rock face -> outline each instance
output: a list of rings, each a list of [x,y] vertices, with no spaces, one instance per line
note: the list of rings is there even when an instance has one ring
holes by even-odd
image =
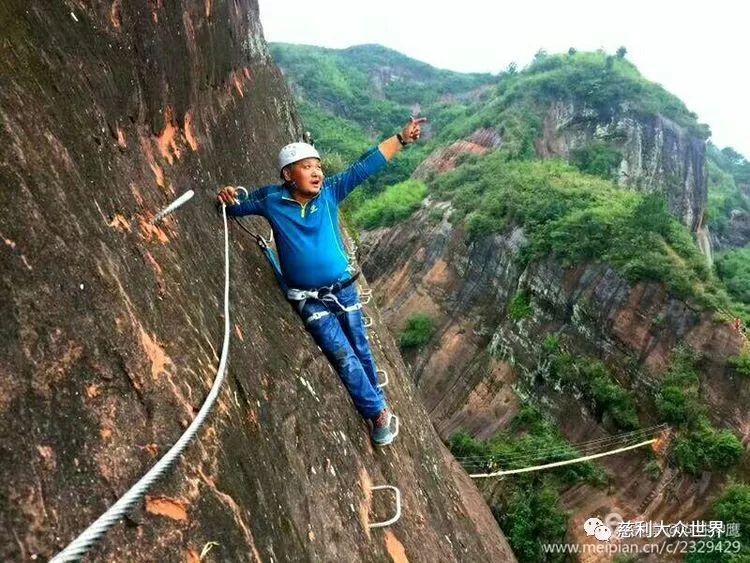
[[[726,229],[727,235],[720,240],[713,241],[715,246],[722,249],[731,248],[742,248],[750,243],[750,213],[737,209],[732,211],[729,220],[728,228]]]
[[[0,125],[0,343],[0,561],[47,560],[85,528],[135,482],[181,434],[202,403],[214,379],[222,342],[223,234],[214,206],[215,189],[224,184],[260,185],[274,180],[276,148],[300,136],[301,128],[280,74],[268,57],[255,2],[114,2],[102,3],[31,3],[7,0],[0,5]],[[389,398],[403,425],[396,445],[376,452],[343,387],[282,296],[271,271],[254,243],[235,228],[232,234],[232,338],[228,379],[217,405],[196,441],[137,511],[111,531],[91,555],[97,561],[197,561],[205,548],[213,561],[435,561],[513,560],[506,542],[474,485],[448,456],[417,397],[391,336],[379,327],[370,332],[377,360],[390,373]],[[394,508],[387,493],[371,492],[371,485],[398,485],[404,498],[402,520],[386,530],[369,529],[366,523],[389,518]],[[187,189],[195,189],[196,197],[158,227],[149,223],[155,213]],[[368,305],[367,313],[380,322],[378,312]],[[265,231],[261,219],[250,223]]]
[[[569,159],[575,151],[591,146],[595,142],[607,143],[622,155],[615,175],[619,184],[646,192],[662,191],[665,195],[670,209],[691,231],[696,231],[702,224],[707,202],[707,183],[705,167],[705,142],[663,116],[657,115],[639,115],[626,110],[618,112],[606,122],[596,112],[586,108],[581,108],[570,102],[556,102],[550,106],[543,120],[542,135],[537,141],[536,150],[540,157],[558,157]]]
[[[436,150],[416,168],[413,174],[415,178],[424,179],[431,173],[443,173],[453,170],[458,165],[461,155],[482,155],[502,145],[502,140],[495,130],[490,128],[484,128],[476,131],[467,138],[455,142],[448,146]]]
[[[484,440],[507,426],[523,400],[531,400],[552,414],[565,436],[573,443],[608,436],[606,421],[599,421],[586,404],[549,381],[542,348],[546,336],[556,337],[567,352],[600,358],[637,397],[642,425],[654,424],[653,394],[677,344],[686,344],[701,353],[702,395],[715,422],[732,427],[750,446],[750,418],[746,406],[750,398],[750,385],[726,366],[727,358],[740,353],[744,338],[728,324],[715,321],[710,313],[702,312],[666,293],[660,284],[644,283],[633,286],[606,265],[589,265],[567,270],[551,260],[526,266],[518,253],[526,237],[520,229],[467,244],[465,232],[449,224],[450,205],[429,202],[408,221],[393,228],[369,232],[363,238],[365,271],[381,299],[381,310],[393,331],[401,330],[407,317],[417,311],[431,314],[439,328],[428,346],[408,358],[423,400],[437,429],[445,439],[461,428]],[[574,514],[573,523],[596,512],[616,511],[624,515],[687,520],[702,514],[720,478],[709,475],[698,481],[665,472],[656,483],[644,476],[645,455],[639,452],[602,460],[615,484],[608,493],[586,486],[566,495],[565,501]],[[531,316],[519,321],[510,320],[507,313],[510,301],[520,290],[529,296]],[[444,211],[442,222],[434,223],[437,208]]]

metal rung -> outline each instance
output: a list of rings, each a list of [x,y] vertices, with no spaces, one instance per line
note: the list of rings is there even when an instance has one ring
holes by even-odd
[[[364,305],[366,305],[370,303],[371,299],[371,295],[366,295],[363,300],[361,297],[360,302]]]
[[[400,428],[400,419],[397,415],[391,414],[391,416],[394,421],[393,438],[395,439],[398,435]]]
[[[384,381],[376,386],[379,388],[382,388],[386,386],[387,386],[389,381],[387,371],[378,369],[377,372],[379,374],[383,373],[383,377]]]
[[[367,315],[363,315],[364,326],[367,328],[371,327],[373,324],[373,320],[369,317]]]
[[[390,489],[395,493],[396,503],[396,512],[395,516],[388,520],[383,522],[379,522],[368,524],[368,528],[377,528],[389,526],[393,524],[399,520],[401,515],[401,496],[400,491],[397,487],[389,485],[383,485],[371,487],[371,491]]]
[[[360,286],[360,295],[368,297],[371,297],[372,295],[372,289],[366,288],[361,288]]]

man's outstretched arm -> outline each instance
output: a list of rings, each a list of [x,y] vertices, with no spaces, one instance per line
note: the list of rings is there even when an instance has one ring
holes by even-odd
[[[416,142],[421,134],[421,125],[427,118],[412,118],[404,127],[401,132],[381,142],[376,149],[370,150],[346,170],[327,180],[337,202],[341,202],[359,185],[382,169],[405,145]]]

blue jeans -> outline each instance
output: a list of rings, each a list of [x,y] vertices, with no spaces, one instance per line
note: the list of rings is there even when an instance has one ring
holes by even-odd
[[[378,386],[377,368],[369,345],[361,309],[350,312],[343,311],[335,302],[307,299],[301,311],[301,316],[305,321],[313,314],[326,311],[330,314],[306,323],[306,328],[339,375],[361,416],[367,419],[375,418],[386,406],[384,394]],[[350,307],[360,302],[355,283],[333,293],[343,306]]]

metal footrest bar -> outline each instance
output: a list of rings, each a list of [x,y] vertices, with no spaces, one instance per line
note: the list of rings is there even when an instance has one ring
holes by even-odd
[[[378,369],[376,373],[380,376],[382,373],[383,382],[378,384],[377,386],[378,388],[382,388],[388,385],[389,380],[387,372],[384,370]]]
[[[389,485],[383,485],[371,487],[371,491],[382,490],[388,489],[394,492],[396,504],[396,514],[388,520],[381,522],[376,522],[368,525],[368,528],[379,528],[389,526],[393,524],[399,520],[401,515],[401,495],[400,491],[397,487]]]

